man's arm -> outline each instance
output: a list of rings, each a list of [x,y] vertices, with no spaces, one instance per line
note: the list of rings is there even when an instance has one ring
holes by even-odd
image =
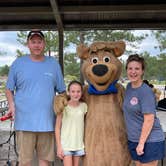
[[[6,97],[8,101],[9,108],[7,114],[7,115],[11,114],[14,118],[15,113],[15,109],[14,98],[14,92],[8,89],[7,88],[5,92],[6,96]]]

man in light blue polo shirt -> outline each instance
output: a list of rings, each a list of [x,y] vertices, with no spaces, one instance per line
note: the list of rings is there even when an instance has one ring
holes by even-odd
[[[63,77],[59,63],[57,62],[55,58],[46,56],[44,54],[45,45],[45,41],[44,34],[40,31],[34,30],[36,31],[30,31],[27,37],[27,44],[31,54],[16,59],[13,63],[10,69],[6,86],[6,96],[8,100],[9,105],[9,109],[8,114],[12,114],[14,118],[14,126],[15,130],[16,130],[20,165],[30,166],[33,155],[35,149],[39,160],[39,165],[45,166],[49,165],[49,161],[54,161],[54,131],[55,117],[54,113],[53,108],[54,97],[56,92],[62,93],[66,90]]]

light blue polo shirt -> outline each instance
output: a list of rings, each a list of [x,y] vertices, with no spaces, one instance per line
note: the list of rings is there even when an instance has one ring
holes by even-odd
[[[65,91],[66,89],[64,82],[63,75],[62,75],[60,66],[56,59],[52,57],[45,56],[43,61],[38,62],[32,61],[28,55],[16,59],[13,63],[10,69],[6,86],[6,88],[10,90],[15,92],[14,98],[16,111],[15,116],[14,126],[15,130],[32,131],[37,132],[54,131],[55,119],[53,108],[53,104],[55,93],[58,92],[60,93]]]

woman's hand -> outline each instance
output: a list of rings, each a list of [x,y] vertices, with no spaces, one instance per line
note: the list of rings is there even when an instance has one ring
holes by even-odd
[[[139,154],[139,156],[144,154],[144,144],[140,143],[137,145],[137,146],[136,150],[138,156]]]
[[[144,114],[144,122],[143,122],[141,134],[138,145],[137,146],[136,151],[138,155],[143,155],[144,153],[144,145],[152,129],[152,128],[154,121],[154,114],[150,114],[146,113],[148,114]]]

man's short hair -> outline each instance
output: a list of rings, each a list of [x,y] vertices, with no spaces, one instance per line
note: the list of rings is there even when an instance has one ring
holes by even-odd
[[[29,32],[27,36],[27,40],[31,39],[34,35],[37,35],[40,36],[43,40],[45,37],[42,31],[38,30],[33,30]]]

